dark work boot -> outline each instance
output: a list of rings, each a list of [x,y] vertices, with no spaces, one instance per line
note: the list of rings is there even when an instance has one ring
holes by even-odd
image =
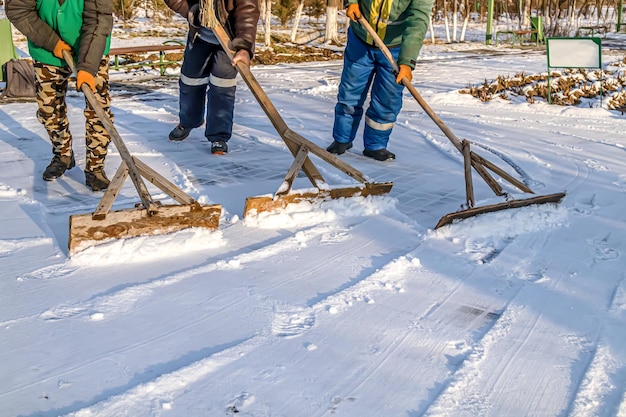
[[[375,150],[374,151],[365,149],[363,152],[363,155],[375,159],[379,161],[387,161],[395,159],[396,155],[384,148],[383,149]]]
[[[91,190],[95,192],[104,190],[109,187],[110,181],[107,177],[103,168],[99,168],[93,171],[84,171],[85,175],[85,182],[87,186],[91,188]]]
[[[174,141],[182,141],[188,137],[192,129],[193,128],[186,128],[179,124],[170,132],[169,136],[169,140]]]
[[[72,169],[75,165],[75,161],[73,151],[70,156],[54,155],[50,163],[44,171],[42,177],[45,181],[51,181],[56,179],[64,174],[66,170]]]
[[[214,154],[220,155],[225,154],[228,152],[228,147],[226,142],[222,140],[216,140],[211,143],[211,153]]]
[[[352,142],[345,143],[341,143],[336,141],[334,141],[325,149],[330,153],[340,155],[344,153],[345,153],[345,151],[352,148]]]

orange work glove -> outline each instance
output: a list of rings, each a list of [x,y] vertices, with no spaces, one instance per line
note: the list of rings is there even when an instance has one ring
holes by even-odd
[[[397,83],[400,84],[402,83],[402,79],[405,77],[407,78],[409,82],[412,80],[412,70],[410,66],[404,64],[400,64],[399,69],[396,80]]]
[[[243,63],[248,66],[250,65],[250,54],[248,51],[244,49],[239,49],[241,50],[237,51],[232,60],[233,67],[234,66],[239,62]]]
[[[356,22],[357,20],[361,18],[361,13],[359,7],[357,3],[351,3],[353,4],[349,4],[346,10],[346,16],[352,20]]]
[[[83,70],[79,70],[77,74],[77,82],[76,80],[78,90],[81,90],[81,86],[85,83],[91,88],[92,92],[95,92],[95,79],[93,75],[88,72]]]
[[[54,56],[60,59],[64,59],[62,51],[66,50],[71,53],[71,48],[67,43],[62,40],[59,40],[56,44],[53,50],[53,52]]]

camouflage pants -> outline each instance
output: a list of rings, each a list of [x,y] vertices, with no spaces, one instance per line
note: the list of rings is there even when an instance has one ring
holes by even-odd
[[[34,62],[37,85],[37,96],[38,108],[37,115],[38,121],[44,125],[51,141],[54,155],[65,156],[70,156],[72,152],[72,135],[69,128],[69,121],[67,113],[66,94],[71,71],[68,67],[60,67]],[[108,146],[111,138],[87,101],[84,112],[85,120],[86,158],[85,171],[92,171],[103,168]],[[99,69],[95,78],[96,86],[95,97],[113,121],[113,115],[110,108],[111,104],[109,90],[109,60],[107,56],[101,60]]]

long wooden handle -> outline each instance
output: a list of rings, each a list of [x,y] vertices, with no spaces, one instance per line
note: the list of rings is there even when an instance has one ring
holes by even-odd
[[[129,170],[129,175],[138,193],[144,207],[149,213],[154,213],[158,211],[158,207],[154,203],[140,174],[139,173],[131,155],[109,116],[98,101],[90,87],[86,84],[82,84],[81,89],[87,100],[104,126],[106,131],[111,137],[122,159],[126,164]],[[63,57],[74,73],[77,74],[76,67],[71,54],[67,50],[63,50]]]

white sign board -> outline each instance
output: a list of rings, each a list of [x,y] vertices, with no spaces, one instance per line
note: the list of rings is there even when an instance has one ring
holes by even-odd
[[[547,38],[546,43],[548,59],[548,67],[557,68],[602,68],[601,53],[601,42],[600,38],[592,38]]]

